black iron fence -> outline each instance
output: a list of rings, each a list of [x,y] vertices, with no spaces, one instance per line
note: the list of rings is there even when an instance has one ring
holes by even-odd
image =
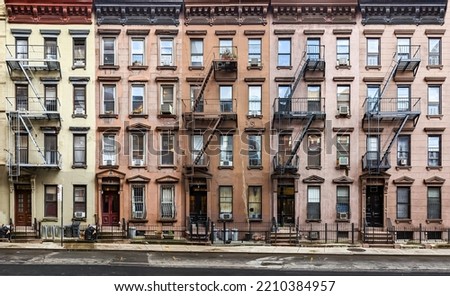
[[[407,225],[405,226],[394,226],[389,230],[392,234],[395,241],[400,242],[413,244],[434,243],[450,243],[450,228],[440,226],[426,225],[419,224],[418,226]]]

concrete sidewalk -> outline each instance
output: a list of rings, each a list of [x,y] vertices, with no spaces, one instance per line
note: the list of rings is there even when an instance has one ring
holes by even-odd
[[[342,245],[305,247],[291,246],[251,245],[225,245],[221,244],[207,245],[173,244],[146,244],[126,243],[122,242],[118,243],[95,243],[73,242],[64,242],[62,246],[59,242],[26,243],[4,242],[0,242],[0,249],[25,249],[70,250],[93,250],[116,251],[132,251],[155,252],[176,252],[199,253],[203,252],[216,253],[249,253],[272,254],[305,254],[348,255],[395,255],[418,256],[432,255],[433,256],[450,256],[450,245],[436,245],[420,246],[396,245],[392,248],[380,247],[373,247]]]

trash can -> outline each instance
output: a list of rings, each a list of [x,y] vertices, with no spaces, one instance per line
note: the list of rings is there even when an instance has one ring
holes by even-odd
[[[231,232],[231,240],[234,241],[238,241],[238,237],[239,233],[238,229],[234,228],[233,228]]]
[[[72,236],[73,237],[79,237],[80,235],[80,221],[73,221],[71,228]]]
[[[128,235],[130,239],[132,239],[136,238],[136,227],[129,227],[128,230]]]

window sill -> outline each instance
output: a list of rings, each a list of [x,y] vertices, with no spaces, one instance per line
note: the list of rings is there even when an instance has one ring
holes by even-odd
[[[87,221],[86,218],[76,218],[74,217],[73,216],[72,221],[76,221],[85,222]]]
[[[381,70],[382,66],[381,68],[381,65],[378,65],[374,66],[366,66],[365,69],[368,70]]]
[[[219,219],[218,218],[217,223],[232,222],[235,220],[231,219]]]
[[[133,218],[129,220],[129,223],[133,223],[140,224],[148,223],[148,220],[143,218],[141,219],[133,219]]]
[[[72,114],[72,118],[82,118],[86,119],[87,117],[87,115],[85,114]]]
[[[439,64],[441,65],[428,65],[426,66],[427,70],[434,69],[438,69],[442,70],[443,69],[443,65]]]
[[[338,223],[350,223],[350,219],[336,219],[335,222]]]
[[[346,69],[350,70],[351,69],[351,65],[339,65],[335,67],[337,70],[342,69]]]
[[[410,165],[404,165],[400,166],[396,166],[396,170],[406,170],[410,171],[412,168],[412,166]]]
[[[157,118],[171,118],[176,119],[177,117],[177,115],[175,114],[159,114],[158,113]]]
[[[108,165],[110,166],[106,165],[99,165],[99,169],[118,169],[119,167],[119,165]]]
[[[175,218],[159,218],[157,221],[157,222],[162,223],[176,223],[177,221],[177,219]]]
[[[249,218],[249,222],[262,223],[263,221],[263,219],[261,218]]]
[[[118,114],[101,114],[100,113],[99,118],[113,118],[118,119]]]
[[[341,115],[339,114],[334,116],[336,117],[334,118],[338,118],[336,119],[341,118],[345,118],[350,119],[351,117],[351,115],[349,114],[345,115]]]
[[[177,168],[177,166],[173,165],[158,165],[158,168],[159,170],[164,169],[169,169],[176,170]]]
[[[120,66],[116,65],[100,65],[99,68],[101,70],[119,70],[120,68]]]
[[[130,65],[129,67],[128,65],[128,70],[147,70],[148,68],[148,66],[142,65]]]
[[[263,115],[259,114],[247,114],[247,119],[257,118],[262,119],[263,117]]]
[[[146,168],[146,165],[129,165],[128,168],[131,169],[135,169]]]
[[[177,66],[157,66],[157,70],[171,70],[175,71],[177,68]]]
[[[410,219],[395,219],[395,222],[398,224],[405,223],[412,224],[412,220]]]
[[[129,116],[127,116],[131,119],[132,118],[143,118],[147,119],[148,118],[148,114],[129,114]]]
[[[218,169],[221,170],[225,169],[226,170],[233,170],[234,168],[234,166],[218,166]]]
[[[251,65],[247,66],[247,70],[261,70],[264,68],[261,66],[249,66]]]
[[[189,68],[188,69],[192,71],[193,70],[204,70],[204,66],[189,66]]]
[[[306,166],[306,169],[309,170],[321,170],[322,168],[322,166]]]
[[[308,219],[304,221],[307,223],[321,223],[321,219]]]
[[[442,170],[442,166],[427,166],[426,168],[428,171],[433,170],[437,170],[441,171]]]
[[[256,165],[252,166],[247,166],[247,169],[250,170],[262,170],[263,168],[263,166],[261,165]]]
[[[71,69],[73,70],[80,69],[86,70],[86,66],[85,64],[83,65],[73,65]]]
[[[334,168],[337,170],[350,170],[350,166],[338,165]]]
[[[444,115],[440,114],[438,115],[426,115],[426,118],[429,119],[437,119],[435,118],[442,120],[443,116]]]
[[[80,165],[82,164],[78,165],[72,165],[72,169],[87,169],[87,165],[85,164]]]
[[[443,222],[443,220],[441,219],[426,219],[426,223],[428,224],[435,223],[442,224]]]
[[[292,70],[293,67],[291,66],[277,66],[277,70],[286,70],[284,69],[288,70]]]
[[[56,217],[45,217],[40,221],[43,222],[58,222],[58,218]]]

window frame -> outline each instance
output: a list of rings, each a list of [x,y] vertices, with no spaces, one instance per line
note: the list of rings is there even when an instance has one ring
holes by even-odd
[[[172,37],[167,36],[163,36],[159,38],[159,45],[158,43],[159,53],[158,57],[159,59],[159,65],[163,67],[168,67],[175,66],[174,54],[175,50],[175,45],[174,38]],[[165,53],[166,50],[170,50],[170,55],[169,53]],[[167,45],[171,44],[169,45],[171,46],[163,46],[167,41]],[[167,57],[167,62],[166,60]]]
[[[348,109],[348,114],[350,114],[350,106],[351,90],[351,86],[348,84],[339,84],[336,86],[337,104],[337,109],[339,113],[339,111],[341,106],[347,107]]]
[[[262,39],[260,38],[249,38],[248,41],[248,63],[249,67],[261,67],[262,65]],[[252,59],[257,59],[257,65],[254,65],[254,60]],[[254,42],[256,43],[251,43]]]
[[[428,135],[427,144],[427,166],[430,167],[438,167],[438,168],[442,166],[442,139],[441,135]],[[429,142],[433,139],[437,140],[437,147],[436,145],[436,141],[435,143]]]
[[[229,135],[225,134],[226,135],[220,135],[220,155],[219,159],[220,161],[219,166],[222,167],[232,167],[233,165],[233,146],[234,144],[233,135]]]
[[[204,61],[204,39],[202,38],[191,38],[190,41],[190,67],[203,67]],[[201,47],[199,52],[196,51],[198,47],[194,46],[196,43],[200,44],[200,48]]]
[[[146,106],[146,85],[142,83],[133,83],[130,87],[130,105],[131,109],[130,111],[130,115],[144,115],[147,113]],[[142,99],[137,99],[140,98]]]
[[[336,52],[337,66],[349,66],[350,64],[350,38],[348,37],[340,37],[336,39]],[[341,64],[342,60],[343,59],[347,60],[345,64]],[[339,44],[342,42],[347,42],[344,44]]]
[[[142,66],[146,65],[146,38],[144,37],[131,37],[130,40],[130,65],[133,66]],[[135,47],[138,43],[138,41],[140,44],[139,49],[138,51]]]
[[[411,218],[411,187],[409,186],[398,186],[396,192],[396,218],[399,220],[410,220]],[[400,192],[402,191],[405,190],[405,196],[401,196]],[[405,198],[405,200],[400,200],[400,198]]]
[[[220,112],[222,113],[226,113],[233,112],[233,85],[219,85],[219,94]]]
[[[24,111],[29,110],[29,91],[28,84],[15,84],[14,89],[15,87],[15,100],[16,110],[19,111]]]
[[[84,84],[74,84],[73,87],[73,102],[74,106],[73,107],[73,116],[75,117],[80,116],[82,117],[86,116],[87,112],[86,107],[86,96],[87,92],[86,85]]]
[[[113,116],[117,114],[117,85],[112,83],[104,83],[106,84],[102,84],[101,91],[102,89],[102,103],[101,114],[104,115],[108,116]],[[112,90],[111,97],[112,99],[107,98],[107,94],[110,95],[106,92],[107,88]],[[112,110],[111,108],[110,104],[111,106],[112,104]]]
[[[397,166],[407,166],[407,167],[411,166],[411,136],[409,135],[399,135],[397,139]],[[402,160],[406,160],[406,164],[402,164]],[[399,149],[407,149],[404,151]]]
[[[249,85],[248,88],[248,101],[249,105],[248,106],[249,110],[248,114],[251,116],[260,116],[262,113],[262,85]]]
[[[262,220],[262,211],[263,207],[262,200],[262,186],[260,185],[249,185],[248,188],[248,192],[247,196],[248,200],[248,218],[251,220]]]
[[[321,187],[319,186],[313,185],[311,186],[307,186],[307,221],[317,221],[321,220]],[[313,190],[317,190],[318,194],[318,202],[316,199],[317,197],[312,196]]]
[[[283,68],[292,67],[292,39],[290,38],[278,38],[277,49],[277,67],[279,68]],[[284,46],[287,46],[289,50],[286,51],[282,43],[284,43],[284,42],[288,43]],[[284,60],[287,59],[286,61]]]
[[[73,50],[73,59],[72,64],[73,68],[84,68],[86,67],[87,59],[86,50],[87,52],[86,39],[87,38],[77,37],[73,37],[72,40],[73,46],[72,44]]]
[[[166,132],[165,133],[161,133],[160,138],[160,153],[159,162],[160,166],[174,166],[175,164],[175,142],[176,138],[174,133]],[[163,159],[167,156],[170,160],[171,158],[171,161],[167,162]],[[167,139],[168,146],[166,147],[164,143],[166,142],[164,138],[168,138]]]
[[[350,218],[350,186],[346,185],[339,185],[337,186],[336,187],[336,217],[338,220],[342,220],[341,216],[339,215],[342,213],[347,214],[347,219],[344,220],[346,220]]]
[[[108,160],[111,160],[111,166],[117,166],[118,164],[117,150],[116,139],[117,134],[113,133],[106,133],[102,134],[102,145],[101,156],[102,166],[109,166],[108,164]],[[107,143],[106,139],[112,140],[111,141],[112,145],[109,144],[111,143]],[[108,153],[111,156],[107,157]]]
[[[249,134],[248,137],[248,166],[251,167],[256,167],[260,168],[262,165],[262,135],[258,134]],[[257,157],[252,157],[252,156],[256,156]],[[257,161],[252,161],[252,160],[256,160]]]
[[[29,140],[28,135],[29,134],[21,132],[23,133],[16,133],[15,138],[15,142],[17,149],[17,153],[19,153],[19,155],[18,159],[20,164],[28,164],[29,160]],[[17,160],[17,155],[16,158]]]
[[[117,65],[117,44],[116,46],[117,38],[115,37],[111,37],[107,36],[109,37],[102,37],[102,46],[101,50],[102,50],[100,65],[106,67],[113,67]],[[112,45],[112,49],[108,48],[108,49],[105,48],[107,44],[106,43],[110,41]],[[112,62],[107,60],[107,55],[111,56],[112,54]]]
[[[163,113],[163,104],[167,104],[172,107],[168,109],[171,110],[171,111],[169,115],[173,115],[176,114],[175,105],[175,94],[176,90],[174,84],[161,84],[159,88],[160,90],[160,114],[163,115],[168,115],[165,113]],[[171,96],[169,97],[164,94],[166,94],[166,90],[170,90],[169,95],[171,92]]]
[[[336,137],[336,161],[338,166],[340,163],[340,157],[346,157],[348,158],[348,162],[350,165],[350,135],[348,134],[338,134]],[[344,141],[340,141],[341,137],[342,139],[346,138],[346,144]]]
[[[147,165],[146,164],[146,133],[137,131],[134,131],[130,132],[130,165],[133,166],[138,166],[138,167]]]
[[[57,38],[55,37],[45,37],[44,40],[44,59],[47,60],[55,61],[58,60],[58,45]]]
[[[173,220],[176,218],[175,191],[176,189],[174,184],[162,184],[158,187],[160,187],[160,219],[163,220]],[[166,189],[171,191],[170,192],[170,200],[165,200],[166,196],[164,194]],[[169,210],[169,214],[167,215],[165,211],[166,208],[170,209]]]
[[[87,135],[85,134],[73,134],[73,167],[86,167],[87,165]],[[77,146],[77,138],[84,139],[82,143],[84,145],[80,146]],[[77,161],[77,154],[80,153],[81,151],[81,156],[82,160],[81,161]]]
[[[233,214],[233,186],[225,185],[220,185],[219,188],[219,215],[222,214]],[[226,195],[224,194],[228,193],[231,195]],[[227,192],[225,192],[225,188]]]
[[[146,203],[147,187],[145,183],[135,183],[130,185],[131,189],[130,191],[131,199],[130,197],[131,207],[131,218],[137,220],[141,220],[145,219],[146,215]],[[142,191],[142,194],[137,195],[139,194],[138,189]],[[141,210],[138,209],[141,208]]]
[[[438,37],[429,37],[428,40],[428,66],[441,66],[442,64],[442,38]],[[437,47],[438,45],[437,51],[434,51],[435,47],[431,47],[434,46],[430,43],[433,41],[437,41]],[[436,63],[434,60],[435,58],[437,61]]]
[[[427,115],[430,116],[438,116],[442,115],[442,85],[428,85],[427,90]],[[435,98],[435,94],[432,90],[436,90],[438,91],[437,96],[437,98]]]
[[[441,220],[442,218],[442,192],[441,187],[437,186],[427,186],[427,220]],[[431,191],[433,191],[436,190],[437,195],[435,196],[430,196]],[[439,213],[435,213],[431,212],[438,209]],[[431,198],[435,198],[436,200],[435,201],[431,200]],[[433,209],[432,206],[436,208]]]
[[[58,189],[57,185],[45,184],[44,187],[44,217],[58,218]],[[54,193],[52,192],[50,193],[47,191],[51,189],[54,189]]]
[[[81,219],[86,219],[87,215],[87,185],[82,185],[76,184],[74,185],[73,186],[73,215],[74,219],[80,219],[75,216],[75,212],[84,212],[85,214],[83,218]],[[77,191],[79,191],[80,190],[84,193],[81,195],[77,195]],[[77,199],[81,198],[81,201]]]
[[[380,67],[381,65],[381,45],[380,43],[381,39],[379,38],[369,37],[371,38],[366,38],[366,44],[367,48],[366,53],[366,63],[367,67]],[[377,47],[376,51],[372,51],[371,42],[376,42],[376,47]],[[376,63],[371,63],[373,62],[374,58]]]
[[[58,111],[58,103],[57,105],[58,99],[57,84],[44,84],[44,102],[46,109],[46,111]]]
[[[307,167],[310,168],[321,168],[321,164],[322,140],[322,134],[311,133],[307,135]],[[314,137],[316,141],[312,141],[314,140]]]

